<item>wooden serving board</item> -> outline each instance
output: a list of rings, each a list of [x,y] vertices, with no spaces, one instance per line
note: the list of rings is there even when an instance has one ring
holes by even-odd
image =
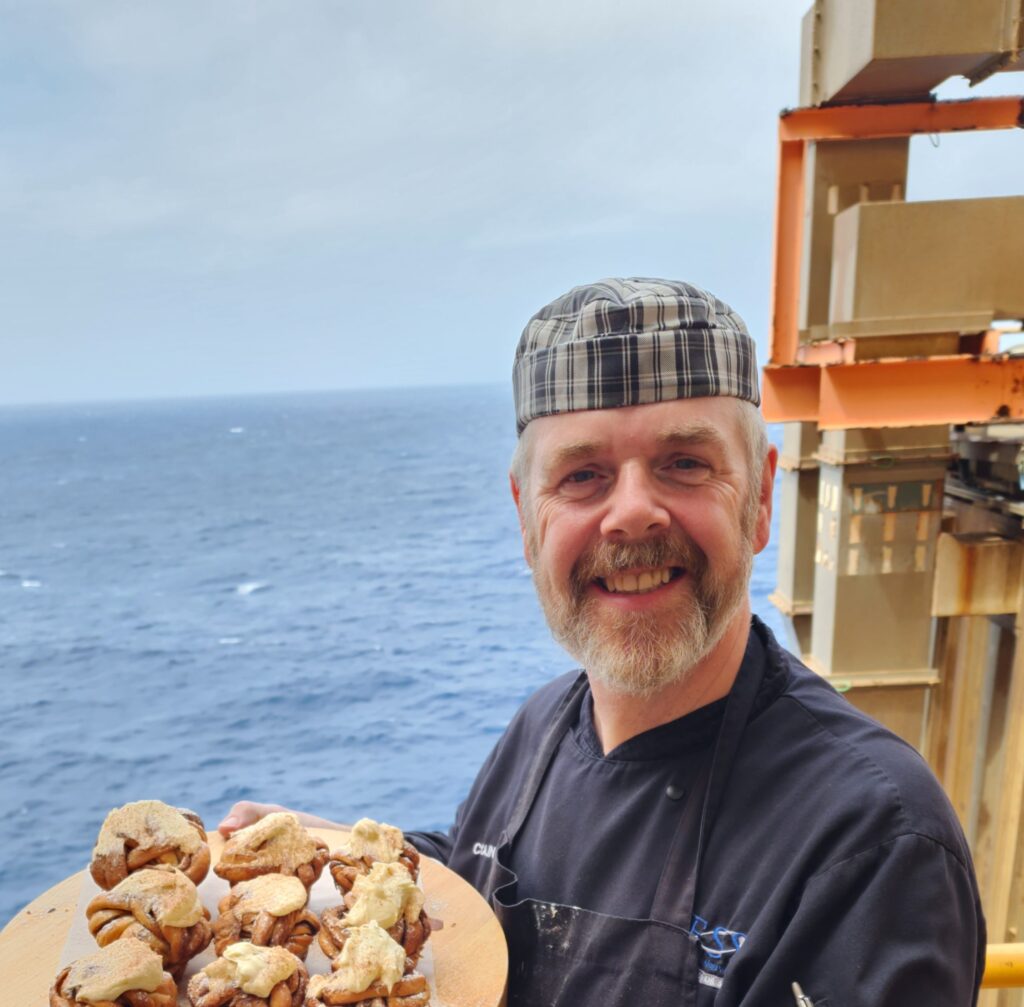
[[[421,861],[420,883],[426,896],[425,907],[429,916],[443,925],[432,933],[428,945],[431,952],[436,1007],[503,1007],[508,964],[506,939],[497,920],[483,898],[465,880],[436,861],[424,856]],[[47,1007],[48,990],[63,963],[68,936],[80,912],[84,918],[83,888],[88,890],[92,884],[85,871],[77,873],[45,892],[16,915],[0,933],[0,986],[3,1003],[26,1007]],[[346,834],[337,830],[312,828],[308,831],[324,839],[332,850],[339,846]],[[215,832],[209,838],[213,864],[218,862],[225,841]]]

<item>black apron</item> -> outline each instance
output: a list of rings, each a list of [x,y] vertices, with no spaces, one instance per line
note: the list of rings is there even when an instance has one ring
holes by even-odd
[[[510,959],[508,1007],[577,1007],[594,1004],[603,1007],[693,1007],[714,1002],[716,988],[699,982],[700,940],[691,930],[702,853],[763,676],[762,662],[744,662],[730,693],[711,758],[706,758],[685,798],[679,821],[663,867],[649,920],[621,918],[574,907],[528,899],[515,901],[516,874],[502,863],[528,815],[560,741],[576,721],[585,689],[583,675],[562,701],[538,751],[492,862],[488,888],[494,910],[508,939]],[[571,870],[571,851],[565,851],[567,870]]]

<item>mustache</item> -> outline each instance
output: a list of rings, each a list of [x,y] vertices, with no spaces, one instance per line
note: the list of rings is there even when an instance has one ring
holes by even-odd
[[[617,573],[636,568],[680,567],[693,574],[698,581],[707,568],[707,555],[686,536],[676,534],[634,543],[601,542],[578,559],[572,571],[571,580],[576,593],[580,593],[593,581]]]

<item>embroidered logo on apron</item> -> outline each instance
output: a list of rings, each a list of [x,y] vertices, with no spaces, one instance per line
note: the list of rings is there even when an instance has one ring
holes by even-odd
[[[728,927],[711,925],[707,920],[695,914],[691,923],[690,931],[698,940],[701,952],[698,977],[699,981],[702,985],[717,988],[721,987],[725,970],[731,958],[742,945],[746,937],[745,933]]]

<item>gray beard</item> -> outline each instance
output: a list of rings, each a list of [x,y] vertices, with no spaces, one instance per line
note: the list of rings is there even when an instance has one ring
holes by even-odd
[[[592,679],[625,696],[648,697],[671,685],[683,682],[698,663],[715,647],[746,598],[753,557],[748,536],[744,536],[745,547],[738,565],[732,570],[712,572],[704,552],[687,539],[677,535],[629,545],[603,543],[576,563],[568,592],[559,592],[541,580],[534,567],[534,580],[552,635],[585,669]],[[645,613],[610,612],[587,592],[594,579],[611,573],[638,567],[682,567],[689,583],[671,612]]]

